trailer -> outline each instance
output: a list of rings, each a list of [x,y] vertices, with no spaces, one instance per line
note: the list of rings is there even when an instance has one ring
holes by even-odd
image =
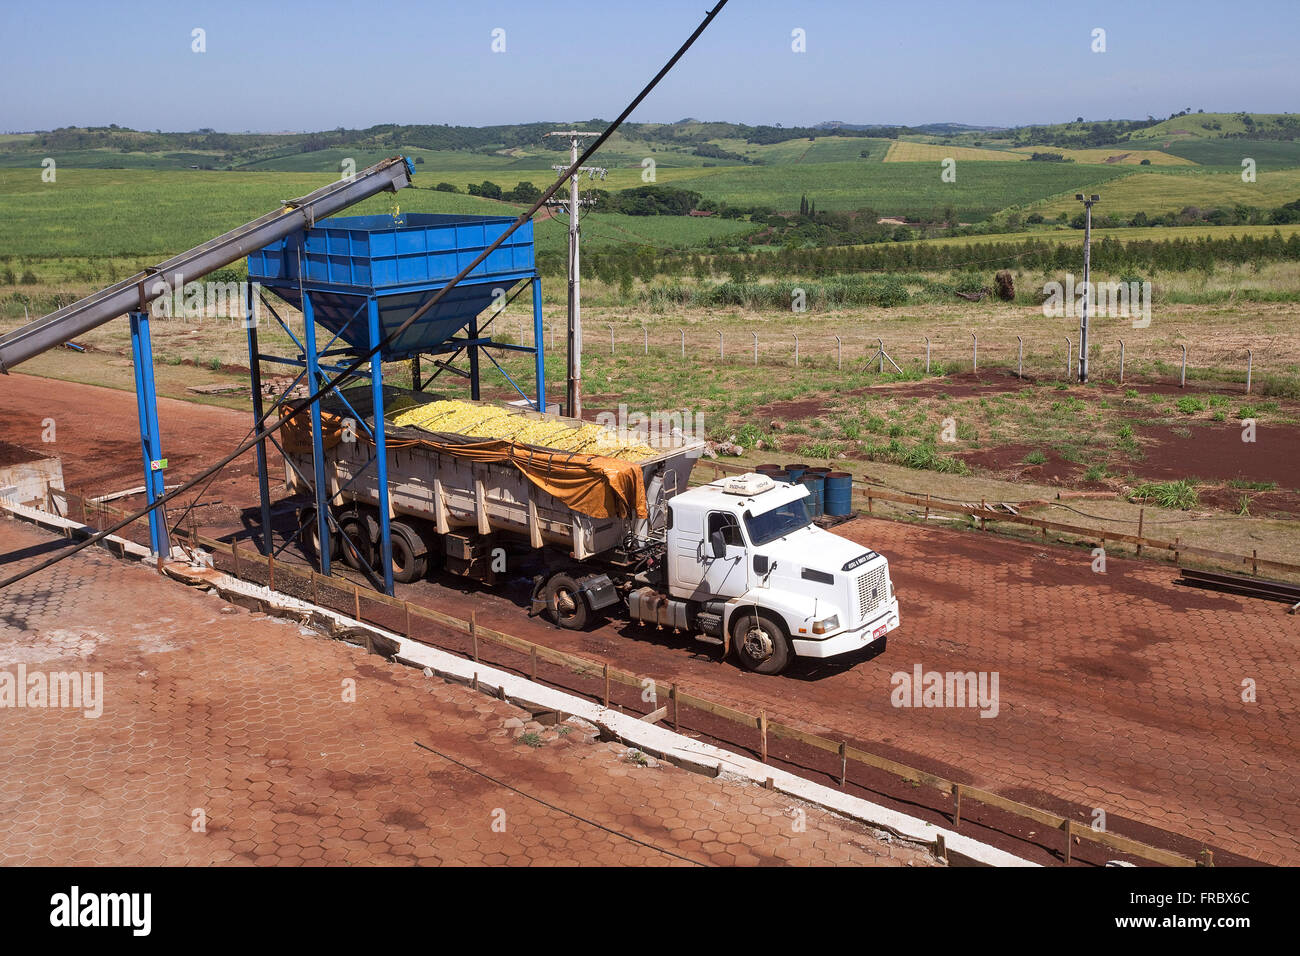
[[[351,567],[370,569],[380,560],[381,507],[388,507],[392,579],[409,584],[438,569],[494,585],[516,548],[537,553],[545,570],[533,578],[530,615],[544,615],[561,628],[584,629],[610,614],[684,634],[731,651],[746,670],[779,674],[794,657],[830,658],[866,648],[899,626],[900,616],[885,557],[813,524],[806,504],[809,488],[752,473],[689,488],[690,472],[706,446],[699,439],[677,435],[656,453],[635,462],[464,434],[432,432],[396,424],[393,409],[434,400],[437,396],[385,385],[381,394],[386,469],[374,469],[375,404],[367,386],[321,400],[323,470],[316,465],[307,408],[289,408],[283,432],[286,488],[311,500],[300,515],[311,553],[322,549],[317,527],[335,528],[325,545]],[[581,429],[591,424],[518,407],[509,414]],[[330,521],[320,522],[314,509],[326,500]]]

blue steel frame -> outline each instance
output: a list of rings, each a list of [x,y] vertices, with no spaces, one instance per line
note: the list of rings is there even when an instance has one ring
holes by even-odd
[[[378,353],[369,362],[374,425],[372,430],[357,416],[374,441],[379,502],[380,550],[384,592],[393,595],[391,527],[391,507],[388,495],[388,462],[385,436],[382,362],[469,350],[471,396],[477,400],[481,394],[479,349],[494,348],[534,353],[537,391],[534,408],[546,411],[544,333],[540,277],[535,271],[491,278],[493,283],[511,283],[524,279],[532,285],[534,346],[502,344],[480,334],[476,317],[465,326],[466,339],[449,338],[436,347]],[[304,281],[300,284],[305,333],[301,342],[277,314],[276,318],[303,352],[298,358],[263,354],[259,349],[252,286],[245,304],[249,354],[254,384],[254,414],[259,428],[264,420],[260,391],[260,361],[306,368],[309,392],[313,392],[326,381],[323,372],[339,372],[347,363],[321,362],[326,358],[355,358],[365,353],[349,347],[331,348],[342,333],[335,333],[323,349],[318,349],[312,293],[348,294],[366,300],[353,316],[354,321],[364,308],[371,343],[382,340],[381,299],[393,295],[407,295],[414,291],[436,291],[446,284],[406,286],[385,291]],[[313,454],[318,555],[321,573],[331,575],[329,492],[326,488],[324,446],[320,400],[310,406]],[[257,464],[262,523],[262,548],[264,555],[273,553],[268,466],[264,443],[258,443]],[[529,398],[488,352],[493,364],[522,396]]]
[[[145,491],[150,506],[164,494],[164,475],[157,407],[153,357],[148,313],[141,311],[130,312],[130,325]],[[170,554],[165,517],[156,507],[148,514],[151,550],[157,556],[165,558]]]

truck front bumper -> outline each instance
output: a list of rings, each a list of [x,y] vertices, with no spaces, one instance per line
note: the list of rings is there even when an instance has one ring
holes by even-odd
[[[884,608],[882,612],[869,622],[855,629],[842,631],[820,639],[792,639],[791,643],[795,654],[801,657],[828,658],[858,650],[871,644],[899,626],[900,620],[897,598],[893,598]]]

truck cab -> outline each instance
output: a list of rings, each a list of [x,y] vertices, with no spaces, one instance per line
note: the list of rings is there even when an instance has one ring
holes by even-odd
[[[779,673],[793,656],[828,658],[863,648],[900,626],[899,612],[885,557],[811,523],[805,501],[810,491],[804,486],[779,483],[763,475],[749,474],[725,478],[684,492],[670,499],[666,546],[668,592],[672,599],[721,611],[721,633],[729,639],[744,667],[763,673]]]

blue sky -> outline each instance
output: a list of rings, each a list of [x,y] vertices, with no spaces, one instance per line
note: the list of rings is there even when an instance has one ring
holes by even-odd
[[[104,2],[47,0],[41,3],[6,3],[0,11],[0,45],[5,66],[0,95],[0,131],[115,123],[140,129],[307,130],[394,123],[480,124],[613,117],[703,17],[709,0],[605,0],[599,3],[487,0],[470,3],[384,2]],[[732,0],[710,29],[632,119],[667,122],[687,117],[752,123],[810,124],[835,119],[853,123],[964,122],[983,126],[1162,115],[1179,110],[1286,112],[1300,108],[1300,69],[1293,49],[1300,30],[1298,0],[1064,3],[828,0]],[[1106,29],[1106,53],[1091,52],[1093,28]],[[206,30],[206,53],[191,52],[191,31]],[[806,53],[791,52],[794,29],[806,31]],[[506,52],[492,53],[492,30],[505,30]]]

